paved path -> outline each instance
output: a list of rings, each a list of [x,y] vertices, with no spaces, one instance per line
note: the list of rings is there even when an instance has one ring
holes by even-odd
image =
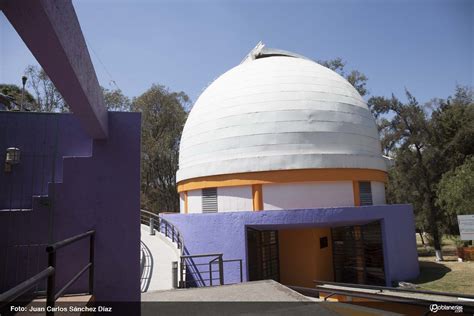
[[[339,314],[317,304],[312,300],[272,280],[248,282],[239,284],[187,289],[179,289],[164,291],[156,291],[142,294],[142,315],[189,315],[266,315],[313,315],[330,316]],[[154,303],[150,302],[161,302],[161,304]]]
[[[141,263],[142,267],[141,288],[142,293],[151,291],[172,289],[172,261],[179,261],[179,252],[175,245],[168,239],[161,234],[157,232],[153,235],[149,235],[149,227],[141,224]]]
[[[229,316],[238,315],[255,316],[266,315],[273,316],[277,315],[288,316],[293,315],[297,316],[310,315],[332,316],[336,315],[351,316],[355,315],[364,316],[374,316],[383,315],[402,316],[398,314],[355,305],[331,302],[323,302],[319,299],[307,297],[273,280],[263,280],[231,285],[185,289],[176,289],[164,291],[155,291],[142,294],[142,316],[155,315],[192,315],[196,316],[223,315]]]
[[[298,293],[279,283],[272,280],[247,282],[239,284],[196,288],[171,290],[167,291],[155,291],[142,294],[142,301],[206,301],[228,301],[239,302],[243,301],[262,302],[277,301],[281,302],[289,301],[293,302],[304,301],[312,301],[311,299]]]

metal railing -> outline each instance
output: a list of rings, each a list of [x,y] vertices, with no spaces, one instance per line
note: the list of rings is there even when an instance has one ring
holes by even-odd
[[[224,265],[225,263],[234,262],[239,262],[240,282],[241,284],[243,281],[243,272],[242,267],[243,263],[242,259],[229,259],[227,260],[222,260],[222,271],[224,271]],[[212,264],[219,263],[220,265],[220,262],[214,262],[209,262],[210,278],[210,285],[213,286],[213,279],[212,272],[214,272],[212,269]],[[223,275],[222,278],[222,284],[226,284],[224,282]],[[221,267],[219,264],[219,271],[221,271]]]
[[[473,299],[474,296],[465,294],[429,291],[378,286],[347,283],[323,281],[313,281],[316,284],[315,288],[308,288],[296,286],[288,286],[302,295],[319,298],[323,293],[325,302],[330,298],[337,295],[342,296],[362,298],[371,301],[379,301],[413,305],[428,308],[431,304],[435,303],[439,304],[444,302],[436,299],[432,296],[440,296],[456,298],[455,300],[445,302],[447,304],[463,306],[463,312],[474,312],[474,306],[468,301],[461,300],[458,298]],[[419,296],[413,297],[399,296],[395,293],[423,294],[428,295],[426,299]],[[374,290],[377,292],[361,292],[360,289],[366,289]],[[325,287],[323,285],[336,286],[338,288]],[[425,315],[430,314],[429,308]]]
[[[224,263],[235,262],[239,262],[240,282],[243,282],[242,259],[233,259],[223,260],[223,253],[199,254],[190,255],[190,254],[183,255],[185,252],[185,245],[184,238],[181,232],[171,223],[157,214],[143,210],[141,210],[141,223],[149,227],[151,236],[155,234],[155,230],[163,234],[173,242],[177,244],[178,249],[180,249],[181,253],[179,265],[179,280],[175,280],[179,288],[185,288],[191,285],[210,286],[214,286],[214,281],[218,281],[218,285],[224,285]],[[203,258],[211,258],[206,262],[196,262],[196,259],[201,259]],[[218,272],[219,277],[215,278],[213,275],[214,272]],[[213,270],[213,265],[218,265],[218,270]],[[201,266],[207,266],[209,270],[203,270]],[[202,275],[207,275],[207,278]]]
[[[381,293],[384,291],[396,292],[409,293],[413,293],[431,295],[435,295],[448,297],[459,298],[464,298],[474,300],[474,295],[472,295],[457,293],[441,292],[424,290],[420,290],[405,288],[388,287],[382,286],[371,285],[348,283],[335,282],[327,281],[322,281],[316,280],[312,282],[314,282],[317,288],[324,288],[320,286],[326,285],[343,286],[349,288],[362,288],[366,289],[377,290]]]
[[[1,294],[0,295],[0,309],[10,303],[15,301],[19,297],[25,294],[33,287],[43,280],[47,278],[55,273],[55,268],[50,266],[45,269],[39,273],[30,278],[11,289]]]
[[[48,277],[47,284],[47,306],[54,307],[56,300],[75,282],[87,271],[89,271],[88,288],[88,293],[92,295],[94,286],[94,253],[95,235],[95,231],[92,230],[85,233],[81,234],[75,236],[50,245],[45,249],[48,253],[48,265],[56,270],[56,252],[61,248],[88,237],[90,241],[89,246],[89,262],[78,272],[73,276],[71,280],[64,285],[58,292],[55,292],[55,272]],[[47,312],[47,315],[54,315],[54,312]]]
[[[207,280],[212,287],[213,282],[212,273],[212,264],[217,263],[219,267],[219,277],[214,279],[219,281],[219,285],[223,285],[224,283],[223,258],[222,260],[223,254],[221,253],[212,253],[209,254],[184,255],[180,257],[180,275],[179,288],[186,288],[192,285],[197,287],[198,283],[202,286],[206,286],[206,282]],[[211,261],[199,263],[201,262],[196,263],[194,259],[199,259],[201,258],[210,258]],[[208,266],[209,270],[199,269],[203,266]],[[203,275],[207,274],[209,278],[204,278]]]
[[[182,235],[178,229],[175,226],[165,219],[156,214],[147,211],[141,210],[141,223],[145,225],[150,227],[150,233],[154,235],[154,230],[156,230],[163,234],[173,242],[176,242],[178,249],[184,249],[184,240]]]
[[[88,293],[92,295],[94,290],[93,286],[94,280],[94,257],[95,231],[93,230],[77,235],[67,239],[57,242],[46,247],[46,250],[48,254],[48,267],[39,273],[0,295],[0,308],[14,301],[19,297],[25,294],[33,287],[44,279],[47,279],[46,298],[47,311],[45,315],[54,315],[53,308],[57,299],[75,282],[88,270],[89,272],[88,289]],[[55,291],[56,264],[56,254],[57,250],[87,237],[90,237],[89,262],[77,273],[57,292]]]

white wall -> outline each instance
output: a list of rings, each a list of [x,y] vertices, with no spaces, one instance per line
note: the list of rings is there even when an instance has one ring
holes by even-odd
[[[327,182],[313,182],[263,185],[262,187],[264,210],[328,207],[350,206],[354,206],[353,189],[352,181],[329,181]],[[217,192],[218,196],[218,212],[247,211],[253,211],[252,190],[251,186],[240,186],[236,187],[226,187],[218,188]],[[188,213],[202,213],[202,189],[196,190],[188,191]],[[373,205],[377,205],[386,204],[384,183],[371,181]],[[184,194],[180,194],[180,204],[181,212],[184,212]]]
[[[188,213],[202,213],[202,190],[198,189],[200,190],[196,190],[188,191]]]
[[[218,212],[241,211],[252,211],[253,209],[252,190],[251,186],[239,186],[237,187],[224,187],[218,188],[217,192],[218,196]]]
[[[300,183],[278,184],[263,185],[263,198],[264,210],[292,209],[301,208],[333,207],[340,206],[354,206],[353,186],[351,181],[336,181],[332,182],[312,182]]]
[[[372,181],[371,184],[372,195],[373,205],[377,205],[386,204],[385,190],[385,186],[384,183],[380,182],[376,182]]]

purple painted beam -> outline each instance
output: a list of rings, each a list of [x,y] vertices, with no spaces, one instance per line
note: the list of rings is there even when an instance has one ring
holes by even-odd
[[[5,0],[0,2],[0,7],[17,32],[58,89],[74,114],[78,117],[85,131],[94,139],[107,139],[108,129],[107,111],[104,105],[103,95],[96,76],[82,31],[73,6],[70,0]]]

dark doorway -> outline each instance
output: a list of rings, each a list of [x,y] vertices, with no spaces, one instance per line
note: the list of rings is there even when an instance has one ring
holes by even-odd
[[[386,285],[385,280],[382,235],[380,222],[376,221],[365,225],[348,226],[332,228],[333,252],[334,274],[334,278],[336,282],[376,285]]]
[[[280,280],[279,271],[278,231],[272,230],[258,230],[247,228],[248,265],[249,277],[249,281],[272,279],[276,281]]]

